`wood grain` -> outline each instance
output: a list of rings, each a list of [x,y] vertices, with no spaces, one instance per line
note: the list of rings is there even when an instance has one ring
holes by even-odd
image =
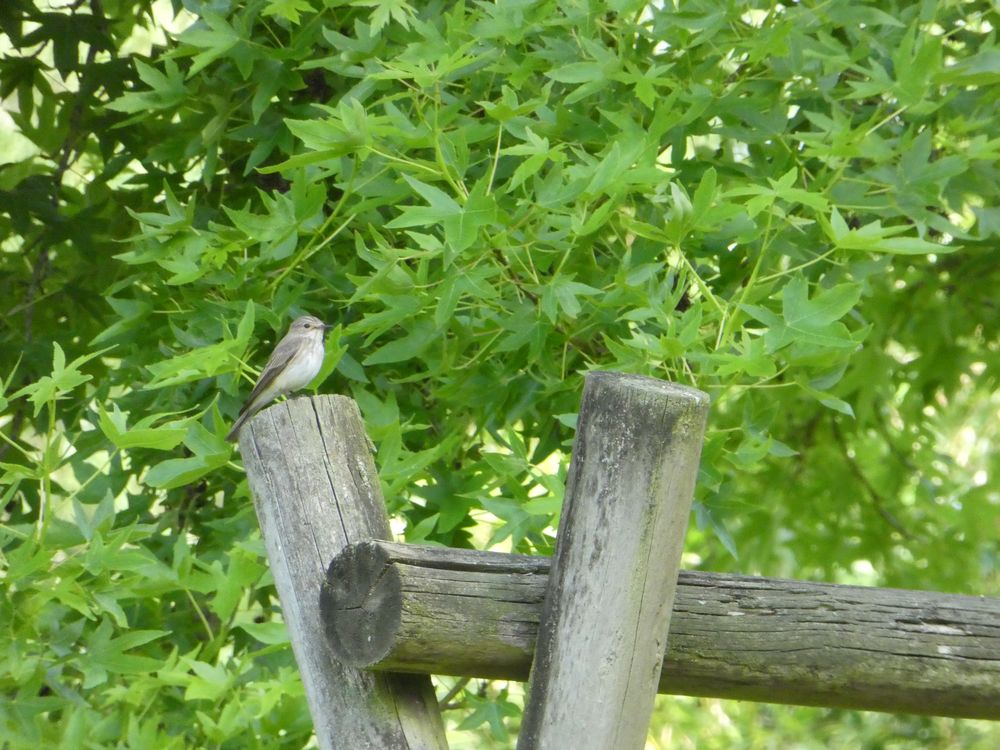
[[[673,608],[667,654],[660,668],[658,691],[664,693],[967,718],[1000,719],[1000,599],[898,589],[874,588],[681,570]],[[337,630],[337,656],[356,665],[383,670],[527,680],[551,563],[550,558],[377,542],[359,544],[337,559],[330,570],[345,598],[333,597],[324,602],[323,622],[328,631]],[[352,633],[339,627],[342,602],[349,603],[355,618],[359,608],[378,630],[370,642],[364,628]],[[373,585],[381,581],[395,581],[388,586]]]
[[[444,750],[447,746],[437,703],[428,676],[375,673],[347,667],[336,660],[321,628],[319,598],[328,562],[352,542],[390,536],[386,512],[360,414],[353,400],[335,395],[294,399],[270,407],[251,419],[240,433],[240,447],[276,587],[313,718],[317,740],[322,750]]]
[[[617,373],[591,372],[586,375],[554,559],[540,622],[518,750],[640,750],[645,746],[667,634],[708,410],[709,397],[700,391],[654,379]]]

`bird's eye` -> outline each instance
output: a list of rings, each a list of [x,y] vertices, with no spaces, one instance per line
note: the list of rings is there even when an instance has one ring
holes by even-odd
[[[308,323],[304,323],[303,326],[303,327],[307,329],[311,327],[312,326]]]

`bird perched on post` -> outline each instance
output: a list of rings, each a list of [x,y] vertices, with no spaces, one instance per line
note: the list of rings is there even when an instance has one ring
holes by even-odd
[[[323,363],[325,351],[325,338],[327,331],[333,327],[310,315],[304,315],[294,320],[285,336],[279,341],[264,368],[254,388],[226,437],[227,441],[235,441],[244,423],[257,412],[280,395],[285,395],[307,386],[318,373]]]

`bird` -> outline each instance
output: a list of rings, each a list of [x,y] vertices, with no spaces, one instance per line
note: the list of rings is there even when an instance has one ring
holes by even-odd
[[[334,327],[311,315],[303,315],[293,321],[287,334],[279,341],[227,436],[226,440],[231,442],[236,440],[242,427],[246,421],[278,396],[285,395],[305,387],[314,379],[321,367],[324,359],[326,333]]]

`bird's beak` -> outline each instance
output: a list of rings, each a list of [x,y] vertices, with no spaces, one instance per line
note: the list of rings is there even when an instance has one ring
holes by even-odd
[[[336,327],[334,324],[324,324],[323,327],[325,332],[329,332],[331,330]]]

